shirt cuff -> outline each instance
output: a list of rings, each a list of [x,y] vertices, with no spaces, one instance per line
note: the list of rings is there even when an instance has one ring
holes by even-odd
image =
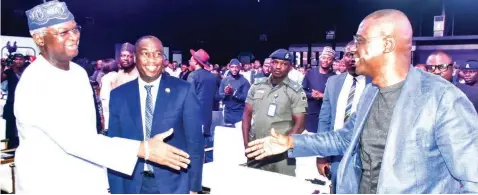
[[[253,105],[251,104],[253,104],[253,100],[252,100],[248,98],[247,98],[245,102],[245,103]]]
[[[287,154],[289,158],[304,157],[308,157],[312,156],[319,157],[323,157],[319,155],[312,155],[310,152],[310,147],[312,146],[307,145],[307,144],[304,138],[308,135],[300,134],[292,134],[294,135],[289,135],[292,137],[294,144],[293,148],[288,150],[287,153]]]

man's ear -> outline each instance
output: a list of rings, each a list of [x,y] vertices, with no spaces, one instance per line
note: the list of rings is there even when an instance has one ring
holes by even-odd
[[[387,36],[384,41],[384,53],[390,53],[395,50],[396,46],[396,41],[393,37],[389,37]]]
[[[32,37],[34,41],[39,47],[43,47],[45,44],[44,39],[44,35],[40,35],[37,33],[33,34],[33,37]]]

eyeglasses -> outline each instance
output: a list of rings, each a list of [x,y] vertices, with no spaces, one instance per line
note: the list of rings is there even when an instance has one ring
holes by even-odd
[[[385,37],[390,37],[390,35],[383,35],[372,37],[368,37],[366,38],[360,35],[354,35],[353,38],[354,42],[356,46],[362,45],[369,42],[373,39]]]
[[[442,72],[446,71],[449,69],[447,68],[454,65],[452,64],[441,64],[437,65],[426,65],[426,68],[428,72],[433,72],[437,69]]]
[[[59,32],[53,33],[48,33],[56,36],[64,37],[62,38],[64,38],[72,34],[77,35],[81,32],[81,26],[77,25],[77,26],[71,29],[67,29]]]

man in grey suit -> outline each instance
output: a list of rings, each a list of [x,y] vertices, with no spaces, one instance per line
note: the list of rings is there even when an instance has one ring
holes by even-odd
[[[249,158],[261,159],[268,156],[288,152],[288,157],[344,155],[338,167],[336,193],[416,193],[478,193],[478,140],[478,115],[472,104],[465,95],[451,83],[438,76],[411,67],[412,29],[410,22],[403,12],[396,10],[379,10],[369,15],[362,21],[354,38],[357,46],[356,60],[357,72],[371,77],[373,81],[365,89],[358,104],[357,111],[351,115],[342,129],[310,135],[280,135],[271,130],[272,136],[250,142],[246,152]]]
[[[327,81],[322,105],[318,119],[319,123],[317,132],[325,132],[337,130],[342,128],[351,115],[351,114],[355,112],[361,95],[364,90],[366,85],[371,82],[371,78],[357,74],[356,69],[354,55],[356,51],[355,42],[351,41],[346,45],[344,57],[342,59],[347,69],[347,72],[330,77]],[[317,167],[321,175],[326,176],[326,169],[331,170],[332,192],[335,193],[336,178],[338,166],[342,158],[341,154],[337,156],[331,156],[324,158],[317,158]]]

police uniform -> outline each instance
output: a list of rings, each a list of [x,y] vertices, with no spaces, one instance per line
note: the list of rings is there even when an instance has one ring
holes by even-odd
[[[284,134],[294,126],[294,122],[292,118],[292,114],[305,114],[307,106],[307,98],[302,86],[286,77],[282,82],[275,86],[271,82],[271,77],[258,78],[251,88],[246,99],[246,103],[252,105],[253,109],[252,118],[254,122],[251,126],[251,130],[249,136],[250,141],[266,137],[270,135],[271,128],[275,128],[276,132]],[[286,154],[281,154],[275,156],[269,157],[260,161],[256,161],[249,163],[251,167],[259,168],[260,169],[288,175],[295,176],[295,159],[288,159]],[[286,50],[281,50],[274,52],[270,57],[274,59],[289,60],[292,55],[287,52],[281,52]]]
[[[465,84],[457,83],[456,86],[457,87],[463,91],[463,92],[473,104],[476,111],[478,111],[478,87],[473,86]],[[470,60],[465,64],[460,67],[461,70],[473,70],[478,71],[478,61],[472,60]]]

